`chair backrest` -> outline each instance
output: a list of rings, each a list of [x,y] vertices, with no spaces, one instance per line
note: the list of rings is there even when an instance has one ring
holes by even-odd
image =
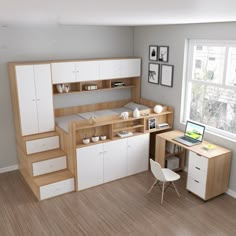
[[[150,160],[151,170],[156,179],[160,181],[166,181],[165,177],[162,171],[162,168],[158,162],[154,161],[151,159]]]

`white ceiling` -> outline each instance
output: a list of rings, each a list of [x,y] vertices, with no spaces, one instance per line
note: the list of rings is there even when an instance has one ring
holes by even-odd
[[[0,0],[0,26],[17,25],[41,24],[90,25],[146,25],[169,24],[197,23],[214,22],[221,22],[236,21],[236,0]]]

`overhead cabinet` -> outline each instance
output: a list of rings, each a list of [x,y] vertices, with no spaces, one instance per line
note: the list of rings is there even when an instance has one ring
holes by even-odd
[[[52,78],[53,84],[68,83],[72,83],[84,81],[104,80],[111,79],[121,78],[134,77],[140,76],[141,59],[115,59],[113,60],[100,60],[88,61],[66,62],[62,62],[52,63]]]
[[[50,64],[43,64],[39,65],[24,65],[16,66],[16,75],[18,98],[19,107],[21,130],[22,136],[45,132],[54,130],[54,118],[53,103],[52,92],[51,75],[51,71]]]

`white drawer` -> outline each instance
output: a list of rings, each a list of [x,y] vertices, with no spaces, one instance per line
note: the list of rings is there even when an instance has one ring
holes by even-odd
[[[53,137],[49,137],[35,140],[27,141],[26,144],[26,150],[27,154],[31,154],[45,151],[59,148],[60,144],[59,143],[59,136],[51,136]]]
[[[198,181],[200,183],[205,185],[206,184],[207,176],[207,172],[200,170],[198,169],[200,168],[190,165],[189,164],[188,172],[188,176],[190,176],[194,179]]]
[[[44,174],[60,170],[67,168],[67,161],[66,156],[62,156],[60,157],[59,157],[43,161],[33,163],[32,166],[33,172],[33,176],[43,175]]]
[[[195,166],[193,167],[200,169],[198,170],[206,171],[207,173],[208,165],[208,159],[205,157],[198,155],[195,153],[190,151],[189,154],[189,166]]]
[[[68,179],[54,183],[48,185],[42,186],[40,188],[40,199],[42,200],[46,199],[59,195],[69,192],[74,191],[74,178],[69,178],[71,179]]]
[[[201,183],[197,180],[193,178],[190,176],[188,176],[187,183],[187,189],[200,197],[204,199],[205,199],[206,187],[206,185]]]

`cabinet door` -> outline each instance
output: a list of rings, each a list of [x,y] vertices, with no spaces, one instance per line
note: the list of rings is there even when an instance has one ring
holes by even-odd
[[[148,170],[149,152],[149,134],[142,134],[144,135],[140,135],[132,137],[127,138],[128,142],[128,175],[130,175],[144,171]]]
[[[106,143],[104,143],[104,182],[106,182],[121,178],[127,176],[127,139],[120,139],[122,140],[113,141]]]
[[[47,64],[43,65],[34,65],[35,86],[36,90],[37,113],[38,117],[38,131],[39,133],[44,132],[46,132],[54,130],[55,123],[54,120],[54,112],[53,105],[52,88],[51,75],[50,64]]]
[[[18,93],[19,109],[20,116],[21,130],[23,136],[33,134],[38,132],[38,123],[37,112],[36,101],[35,86],[34,73],[34,69],[33,65],[28,65],[24,66],[16,66],[16,73],[17,89]]]
[[[99,62],[100,66],[100,78],[101,80],[110,79],[119,78],[121,77],[120,64],[120,60],[104,60]]]
[[[103,144],[98,144],[96,145],[90,146],[77,149],[77,165],[78,185],[78,189],[80,190],[84,189],[104,183],[103,182]]]
[[[97,61],[81,61],[76,63],[76,81],[80,82],[81,81],[88,81],[99,80],[99,62]]]
[[[73,62],[63,62],[59,63],[53,63],[51,64],[52,68],[52,78],[53,84],[57,84],[64,83],[74,82],[76,81],[75,76],[76,72],[75,63]]]
[[[141,59],[123,59],[125,60],[121,60],[121,77],[136,77],[140,76],[140,69],[141,63]]]

